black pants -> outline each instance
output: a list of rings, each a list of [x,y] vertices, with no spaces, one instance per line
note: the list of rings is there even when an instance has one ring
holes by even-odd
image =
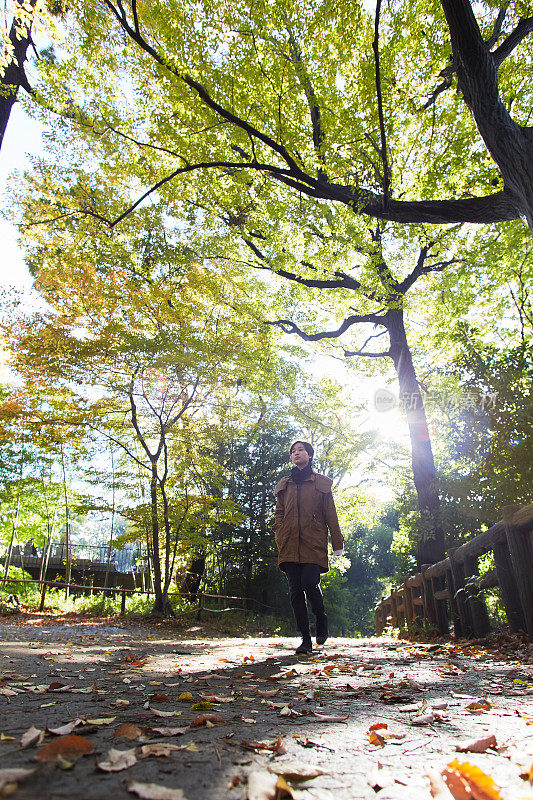
[[[305,638],[310,635],[308,610],[306,599],[309,601],[314,615],[318,619],[324,616],[325,612],[322,592],[319,585],[321,572],[318,564],[308,563],[296,563],[286,562],[283,566],[288,578],[291,604],[293,609],[298,629]]]

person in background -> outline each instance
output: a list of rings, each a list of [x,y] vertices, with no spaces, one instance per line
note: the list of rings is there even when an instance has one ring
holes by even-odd
[[[344,543],[331,490],[333,481],[326,476],[314,472],[312,468],[313,448],[309,442],[297,440],[291,446],[289,452],[293,467],[289,476],[283,477],[275,487],[276,503],[274,526],[275,539],[279,554],[278,559],[279,568],[286,573],[289,582],[290,598],[297,626],[302,636],[302,642],[296,650],[296,654],[310,654],[312,649],[307,602],[308,600],[316,619],[316,641],[318,645],[324,644],[328,637],[328,624],[320,583],[321,573],[328,572],[328,530],[331,537],[334,555],[342,555]]]

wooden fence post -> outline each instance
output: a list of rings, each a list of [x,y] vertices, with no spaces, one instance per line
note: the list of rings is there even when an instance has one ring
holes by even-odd
[[[480,590],[471,584],[466,588],[473,626],[474,636],[481,637],[487,635],[490,630],[490,621],[484,600],[479,594]],[[478,574],[478,557],[471,556],[466,558],[464,562],[464,570],[466,579],[472,578]]]
[[[515,507],[506,505],[503,510],[503,520],[505,527],[508,545],[525,622],[527,634],[533,639],[533,557],[532,532],[522,533],[513,523]]]
[[[508,623],[512,632],[516,632],[519,630],[526,630],[526,624],[516,580],[507,542],[496,542],[493,549],[496,570],[503,603]]]
[[[448,551],[453,582],[454,595],[461,623],[462,636],[466,638],[470,638],[474,635],[470,608],[466,596],[463,564],[454,558],[455,549]]]
[[[412,588],[408,587],[404,581],[404,598],[405,610],[406,626],[407,628],[412,627],[415,618],[413,602],[412,601],[412,595],[413,591]]]
[[[455,590],[452,572],[451,569],[446,571],[446,584],[448,589],[450,606],[453,623],[454,633],[456,638],[460,638],[465,635],[463,632],[461,620],[458,608],[457,600],[455,596]]]
[[[421,566],[422,585],[424,604],[424,616],[428,622],[436,627],[438,623],[434,597],[433,594],[433,585],[430,578],[426,578],[425,574],[430,565],[425,564]]]
[[[126,591],[124,588],[121,593],[121,605],[120,616],[124,616],[126,612]]]
[[[202,591],[198,591],[198,599],[199,605],[197,613],[197,620],[200,621],[201,619],[201,615],[203,607],[202,602],[203,604],[203,595]]]

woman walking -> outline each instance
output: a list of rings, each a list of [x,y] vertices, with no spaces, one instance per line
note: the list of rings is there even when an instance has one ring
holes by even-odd
[[[316,641],[318,645],[324,644],[328,637],[328,625],[320,583],[320,574],[328,571],[328,529],[331,537],[334,555],[342,555],[344,539],[341,533],[331,489],[332,479],[312,471],[312,459],[315,451],[310,443],[298,440],[291,445],[289,453],[293,467],[290,475],[281,479],[275,488],[276,504],[274,527],[275,537],[279,553],[278,562],[279,568],[287,574],[291,603],[298,628],[302,636],[302,642],[296,650],[297,654],[307,654],[312,652],[307,602],[308,600],[316,619]]]

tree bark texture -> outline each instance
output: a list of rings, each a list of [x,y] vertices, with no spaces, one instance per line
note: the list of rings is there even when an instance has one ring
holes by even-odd
[[[469,0],[441,0],[449,29],[453,55],[458,77],[458,87],[473,116],[480,134],[503,177],[506,189],[517,211],[517,215],[522,216],[533,230],[533,130],[517,125],[505,107],[500,96],[498,81],[498,64],[482,37]]]
[[[384,320],[389,334],[390,344],[390,353],[397,375],[401,399],[404,403],[411,442],[413,478],[417,494],[423,529],[423,535],[419,542],[417,557],[419,570],[423,564],[432,564],[444,558],[444,535],[440,523],[440,502],[436,482],[436,475],[431,443],[424,406],[406,335],[402,308],[388,310]]]

